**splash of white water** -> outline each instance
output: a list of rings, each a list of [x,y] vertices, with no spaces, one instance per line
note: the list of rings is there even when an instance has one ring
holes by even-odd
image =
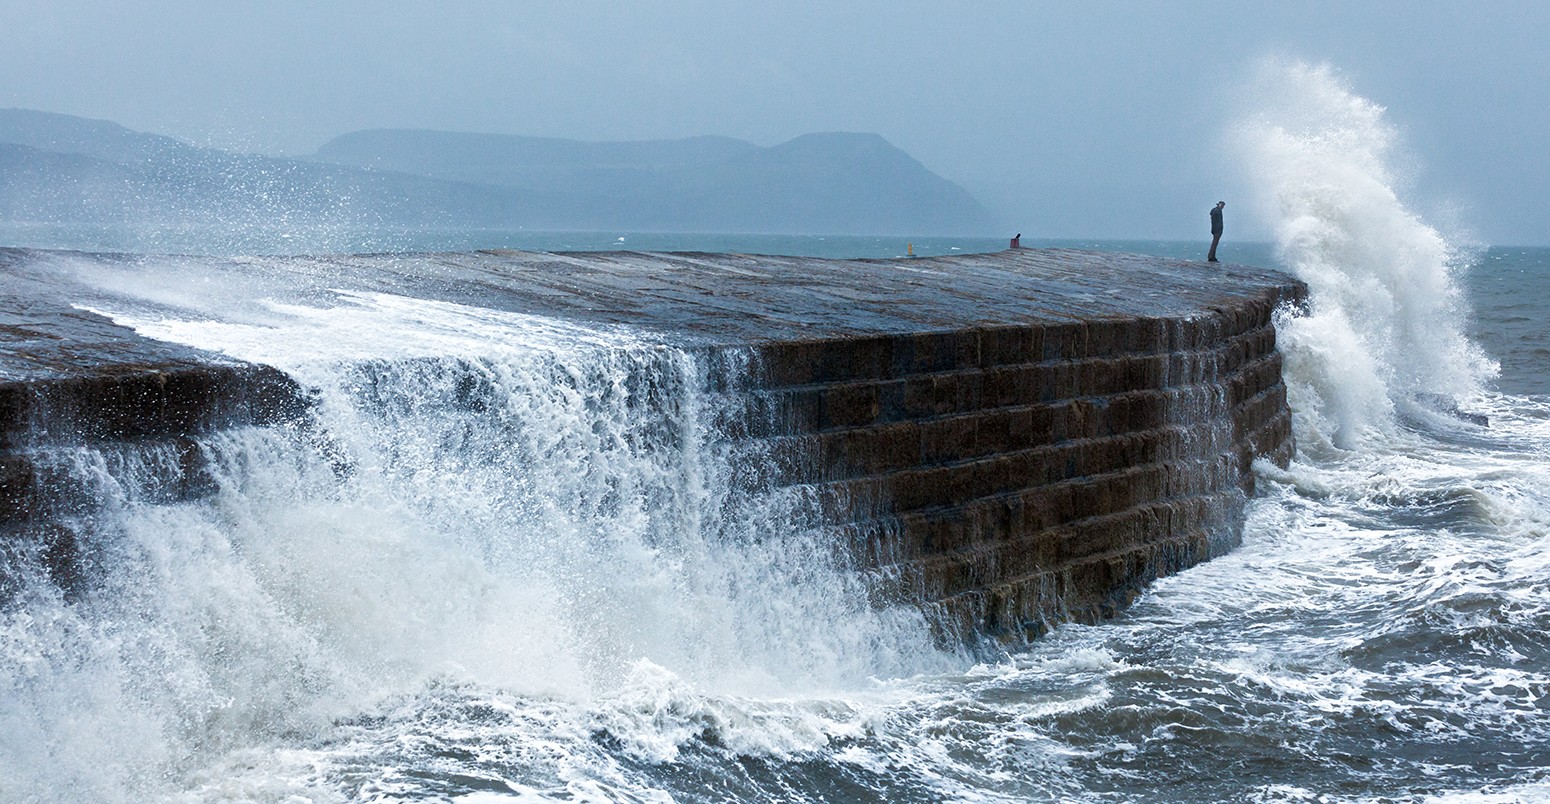
[[[642,755],[659,755],[699,733],[697,716],[667,730],[628,726],[657,709],[722,712],[725,700],[869,687],[874,676],[902,676],[960,664],[934,648],[922,613],[911,607],[874,607],[868,587],[812,514],[811,489],[774,483],[767,447],[728,434],[743,395],[714,392],[706,372],[750,373],[671,345],[530,316],[381,294],[341,294],[332,306],[267,303],[260,324],[154,315],[117,317],[147,334],[273,363],[315,391],[314,420],[297,428],[245,428],[201,439],[215,489],[206,499],[166,503],[139,500],[134,465],[177,458],[134,451],[112,461],[88,446],[59,451],[71,476],[96,478],[105,506],[89,546],[102,576],[71,602],[37,572],[28,606],[0,612],[0,717],[0,767],[29,769],[16,784],[52,801],[83,790],[94,800],[137,800],[217,757],[289,736],[318,733],[383,701],[461,683],[599,715]],[[749,717],[721,726],[729,743],[763,739],[766,717]]]
[[[1263,214],[1274,223],[1279,258],[1310,286],[1311,298],[1307,315],[1283,320],[1279,326],[1304,448],[1330,444],[1347,450],[1361,447],[1391,428],[1394,414],[1413,411],[1417,399],[1436,394],[1461,399],[1477,394],[1495,366],[1463,335],[1464,303],[1455,279],[1467,264],[1466,255],[1410,210],[1397,191],[1397,132],[1381,107],[1355,94],[1331,66],[1296,63],[1268,63],[1261,69],[1257,97],[1264,103],[1236,127],[1235,134]]]

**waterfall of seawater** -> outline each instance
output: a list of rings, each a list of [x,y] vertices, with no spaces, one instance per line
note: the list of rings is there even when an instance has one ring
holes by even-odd
[[[1283,317],[1278,324],[1302,449],[1319,451],[1326,444],[1353,450],[1392,427],[1394,414],[1425,414],[1416,401],[1443,396],[1457,401],[1475,396],[1495,366],[1463,335],[1464,302],[1456,280],[1468,258],[1411,211],[1399,196],[1395,130],[1381,107],[1353,93],[1329,65],[1266,64],[1253,98],[1269,100],[1241,123],[1236,133],[1263,215],[1274,222],[1278,259],[1310,286],[1310,303],[1305,315]]]
[[[38,571],[4,614],[0,682],[0,765],[24,774],[0,782],[6,801],[22,790],[63,799],[126,800],[243,777],[239,769],[201,770],[218,757],[240,757],[280,742],[305,744],[338,723],[438,689],[473,687],[575,715],[571,729],[604,733],[633,756],[670,758],[687,739],[795,747],[826,739],[799,709],[763,714],[733,702],[866,688],[869,679],[940,669],[959,661],[933,649],[926,622],[914,607],[880,606],[814,515],[810,489],[780,486],[763,442],[737,436],[746,416],[747,355],[695,353],[632,336],[469,307],[393,296],[341,294],[334,306],[270,305],[261,324],[119,314],[141,332],[279,366],[317,394],[306,426],[238,429],[204,438],[197,447],[210,466],[207,495],[174,502],[144,492],[158,450],[62,448],[48,454],[104,502],[83,545],[86,579],[68,596]]]

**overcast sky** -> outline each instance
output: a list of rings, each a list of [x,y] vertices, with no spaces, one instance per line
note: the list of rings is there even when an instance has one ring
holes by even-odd
[[[1386,107],[1410,155],[1412,203],[1490,243],[1550,244],[1550,158],[1544,151],[1550,128],[1550,2],[1449,2],[912,2],[683,0],[631,4],[585,0],[393,2],[0,0],[0,104],[104,119],[202,144],[266,153],[306,154],[335,135],[362,128],[409,127],[605,140],[724,134],[768,146],[810,131],[878,132],[937,172],[962,184],[1029,237],[1198,238],[1207,206],[1242,190],[1242,169],[1221,147],[1224,129],[1245,109],[1249,73],[1268,55],[1334,64],[1356,92]],[[1264,229],[1245,208],[1231,226],[1262,237]]]

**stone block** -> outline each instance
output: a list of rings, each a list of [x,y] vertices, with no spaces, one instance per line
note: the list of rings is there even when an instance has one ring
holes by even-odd
[[[988,327],[980,331],[980,368],[990,368],[1021,365],[1037,361],[1040,356],[1034,352],[1032,330],[1024,326],[1011,326],[1007,327]]]
[[[873,384],[826,385],[819,393],[818,412],[818,430],[827,430],[863,426],[877,422],[882,410],[877,387]]]
[[[824,383],[847,383],[884,378],[893,376],[895,337],[871,336],[823,341],[817,353],[817,364],[814,369],[812,382]]]
[[[981,366],[979,332],[973,329],[899,336],[896,340],[892,369],[894,376],[958,370]]]
[[[1087,335],[1084,356],[1109,359],[1122,355],[1126,351],[1124,345],[1127,341],[1127,329],[1134,325],[1130,319],[1094,319],[1086,322]]]
[[[983,374],[977,371],[934,374],[910,377],[904,380],[904,415],[911,418],[918,418],[947,415],[975,410],[983,407]]]
[[[1125,330],[1125,339],[1119,348],[1123,353],[1138,355],[1155,355],[1168,351],[1168,329],[1166,319],[1142,317],[1131,320]]]
[[[1041,352],[1043,361],[1079,359],[1089,354],[1086,341],[1086,327],[1084,322],[1074,322],[1048,323],[1041,328]]]

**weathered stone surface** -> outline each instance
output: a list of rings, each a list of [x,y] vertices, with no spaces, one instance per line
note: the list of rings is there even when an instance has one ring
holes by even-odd
[[[1037,636],[1059,621],[1111,617],[1152,580],[1207,559],[1235,546],[1256,456],[1284,463],[1294,450],[1271,313],[1306,292],[1298,282],[1268,270],[1082,251],[1028,250],[912,260],[837,260],[716,254],[537,254],[510,252],[200,261],[204,271],[272,283],[278,293],[324,297],[339,289],[407,295],[649,332],[697,351],[707,366],[705,391],[738,401],[730,433],[767,440],[782,482],[812,486],[813,519],[849,542],[858,565],[888,590],[936,610],[948,635],[1018,639]],[[95,271],[134,276],[135,260],[0,249],[7,285],[0,299],[0,526],[40,533],[51,554],[68,554],[77,537],[53,525],[53,514],[91,505],[82,490],[60,487],[39,452],[77,441],[146,441],[176,451],[183,436],[235,423],[263,423],[291,418],[306,404],[300,389],[276,371],[141,338],[73,305],[89,285],[70,281],[72,261],[89,260]],[[176,458],[167,493],[197,493],[200,471],[195,458]]]
[[[1037,636],[1059,621],[1102,619],[1121,609],[1150,581],[1218,554],[1236,544],[1244,495],[1253,489],[1249,464],[1258,456],[1284,463],[1292,455],[1291,430],[1269,311],[1301,292],[1290,284],[1212,310],[1213,319],[1136,322],[1136,332],[1108,322],[1074,338],[1070,329],[1053,334],[1030,322],[1024,335],[996,334],[995,358],[970,371],[914,363],[887,377],[802,385],[768,391],[799,411],[787,421],[816,441],[821,460],[812,482],[844,485],[867,505],[833,513],[862,520],[852,530],[858,561],[898,580],[900,592],[933,605],[963,633],[1018,639]],[[1003,343],[1060,343],[1060,347],[1023,352],[1023,363]],[[894,389],[903,386],[900,405],[877,404]]]
[[[206,468],[190,437],[238,424],[268,424],[295,419],[308,405],[303,389],[280,371],[169,343],[148,339],[76,305],[86,301],[82,287],[50,272],[50,264],[71,259],[67,254],[0,249],[0,269],[6,282],[0,293],[0,539],[17,536],[40,540],[57,575],[70,576],[76,538],[62,520],[90,515],[101,501],[68,470],[70,448],[81,445],[135,445],[136,449],[165,452],[159,476],[144,478],[157,495],[173,500],[197,495],[206,488]],[[94,257],[95,261],[130,265],[128,258]]]

